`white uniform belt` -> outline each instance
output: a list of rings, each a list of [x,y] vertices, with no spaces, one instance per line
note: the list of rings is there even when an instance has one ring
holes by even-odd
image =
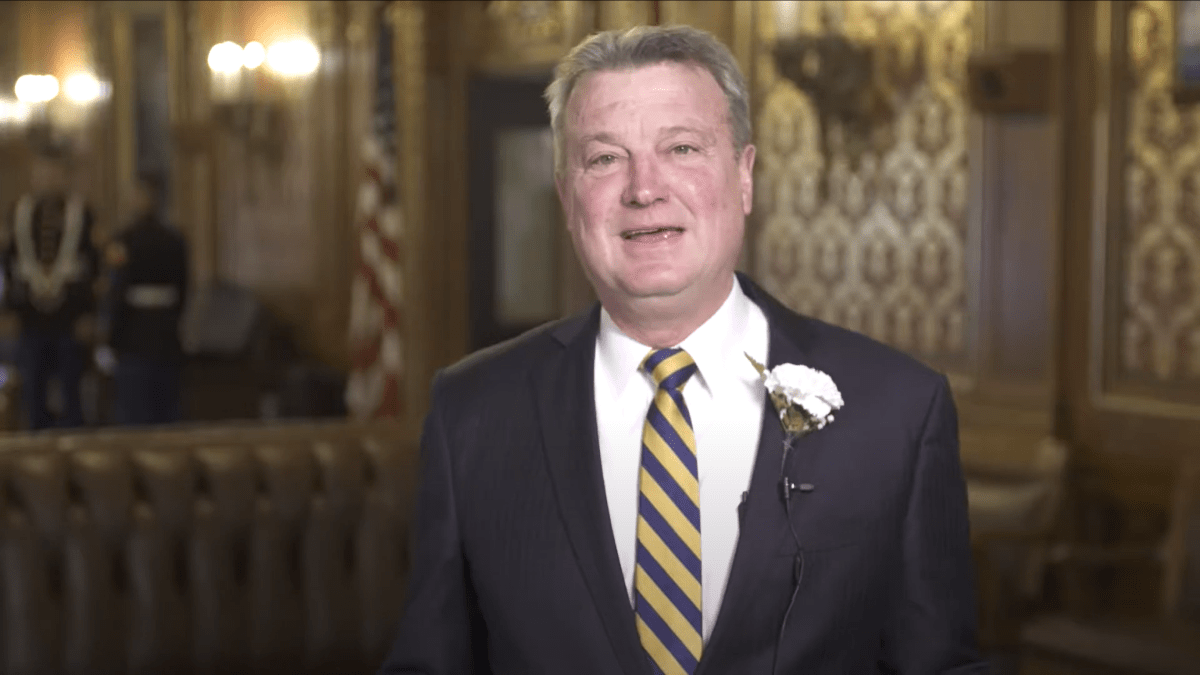
[[[165,309],[175,306],[178,302],[178,291],[174,286],[162,284],[136,284],[129,287],[125,293],[125,300],[130,306],[140,309]]]

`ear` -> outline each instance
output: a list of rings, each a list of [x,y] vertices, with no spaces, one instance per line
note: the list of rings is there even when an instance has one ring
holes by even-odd
[[[750,215],[753,204],[753,171],[756,154],[756,149],[754,145],[748,144],[744,148],[738,161],[739,177],[741,185],[743,208],[744,215]]]

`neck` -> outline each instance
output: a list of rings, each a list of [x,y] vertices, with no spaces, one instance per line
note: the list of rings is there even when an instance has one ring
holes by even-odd
[[[642,344],[657,349],[670,348],[679,344],[713,316],[726,300],[735,280],[732,275],[722,292],[696,303],[680,302],[681,298],[654,298],[625,305],[610,303],[605,306],[617,327],[628,336]]]

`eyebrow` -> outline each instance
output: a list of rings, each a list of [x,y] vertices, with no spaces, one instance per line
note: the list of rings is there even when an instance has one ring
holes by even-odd
[[[660,137],[668,137],[686,133],[693,133],[702,137],[707,141],[711,141],[713,137],[712,133],[696,127],[677,125],[666,129],[661,132]]]
[[[597,133],[588,135],[581,138],[579,143],[586,144],[595,141],[608,144],[617,145],[619,144],[614,136],[606,132],[599,132]]]
[[[693,133],[698,135],[711,142],[713,139],[713,134],[696,127],[677,125],[665,129],[659,134],[660,138],[664,138],[687,133]],[[593,141],[615,145],[620,144],[616,137],[607,132],[599,132],[585,136],[580,139],[580,144],[586,144]]]

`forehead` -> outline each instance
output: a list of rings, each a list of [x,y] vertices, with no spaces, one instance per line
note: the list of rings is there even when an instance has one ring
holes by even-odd
[[[723,91],[707,69],[695,64],[664,62],[630,69],[600,71],[587,74],[580,79],[570,98],[565,115],[568,133],[582,133],[637,120],[640,124],[648,120],[639,118],[639,114],[664,126],[672,126],[684,121],[705,126],[723,126],[728,116],[728,103]]]

